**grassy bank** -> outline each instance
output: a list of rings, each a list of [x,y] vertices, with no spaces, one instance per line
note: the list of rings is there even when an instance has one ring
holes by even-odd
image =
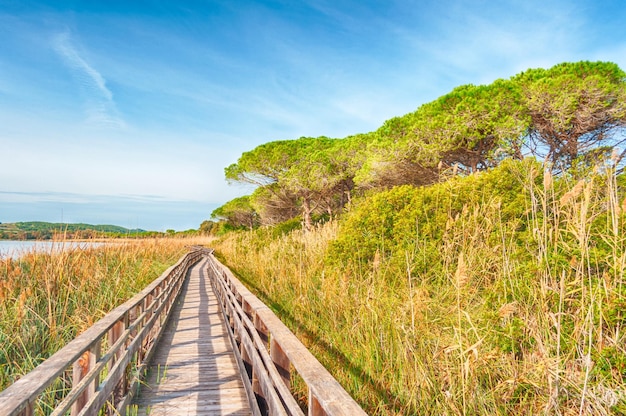
[[[52,249],[48,252],[26,252],[18,259],[1,259],[0,264],[0,390],[4,389],[22,375],[29,371],[103,316],[109,311],[137,293],[175,262],[187,251],[186,245],[207,242],[200,239],[178,239],[172,238],[120,242],[116,240],[101,247],[75,250],[58,250]]]
[[[626,280],[625,194],[611,165],[586,172],[554,178],[534,162],[508,162],[495,170],[424,188],[400,187],[361,200],[342,221],[327,223],[308,233],[296,231],[280,236],[272,228],[230,234],[214,245],[225,262],[280,315],[370,415],[403,414],[626,414]]]

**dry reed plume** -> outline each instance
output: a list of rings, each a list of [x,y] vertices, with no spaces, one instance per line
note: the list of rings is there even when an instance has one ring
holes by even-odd
[[[27,251],[17,259],[7,258],[0,260],[0,390],[4,389],[18,378],[32,369],[115,307],[131,297],[173,264],[187,249],[188,245],[206,243],[207,239],[153,239],[149,240],[112,240],[100,247],[83,249],[62,249],[63,242],[58,242],[56,247],[46,252]]]
[[[217,253],[282,317],[370,414],[492,414],[605,415],[626,413],[626,291],[624,285],[626,254],[623,199],[612,166],[606,166],[582,180],[556,178],[534,165],[520,165],[514,173],[523,184],[523,217],[504,219],[499,195],[486,195],[480,202],[467,204],[460,213],[441,205],[437,212],[449,212],[436,247],[420,231],[427,225],[418,223],[400,251],[388,238],[380,238],[375,253],[368,261],[358,258],[332,259],[327,248],[342,234],[345,223],[330,222],[310,232],[297,231],[275,239],[269,230],[232,234],[216,243]],[[377,236],[363,236],[364,244]]]

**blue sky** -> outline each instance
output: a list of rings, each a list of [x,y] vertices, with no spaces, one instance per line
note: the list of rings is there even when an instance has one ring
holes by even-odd
[[[548,67],[560,62],[584,60],[613,61],[626,70],[626,7],[622,1],[445,1],[415,0],[397,1],[339,0],[269,1],[228,0],[166,1],[131,0],[56,1],[0,0],[0,222],[37,220],[111,224],[155,230],[197,228],[213,209],[250,189],[226,184],[222,171],[242,153],[268,141],[320,135],[339,137],[374,130],[389,118],[407,113],[463,84],[481,84],[508,77],[529,68]]]

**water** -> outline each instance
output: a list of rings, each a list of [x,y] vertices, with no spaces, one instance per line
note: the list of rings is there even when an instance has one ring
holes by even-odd
[[[82,249],[90,247],[95,247],[103,245],[105,243],[97,242],[71,241],[57,242],[59,241],[26,241],[4,240],[0,240],[0,258],[11,257],[15,259],[24,254],[32,251],[45,252],[58,251],[72,249]]]

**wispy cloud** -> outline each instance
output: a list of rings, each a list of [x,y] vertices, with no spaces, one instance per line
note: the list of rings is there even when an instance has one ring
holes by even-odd
[[[169,228],[180,230],[198,228],[201,222],[209,218],[211,211],[220,205],[205,202],[171,199],[154,196],[145,196],[141,197],[121,195],[108,196],[55,192],[8,192],[0,191],[0,222],[38,221],[101,224],[113,224],[125,226],[129,228],[139,228],[164,231]]]
[[[57,35],[53,40],[53,45],[54,49],[64,61],[72,71],[75,78],[79,81],[81,88],[86,95],[87,105],[87,121],[94,123],[109,125],[115,127],[124,127],[125,124],[118,111],[114,99],[113,94],[107,86],[106,80],[99,71],[83,58],[75,46],[69,32],[65,31]]]
[[[81,203],[123,202],[145,203],[185,202],[181,200],[154,195],[100,195],[79,193],[63,192],[26,192],[0,191],[0,202],[59,202],[80,204]]]

